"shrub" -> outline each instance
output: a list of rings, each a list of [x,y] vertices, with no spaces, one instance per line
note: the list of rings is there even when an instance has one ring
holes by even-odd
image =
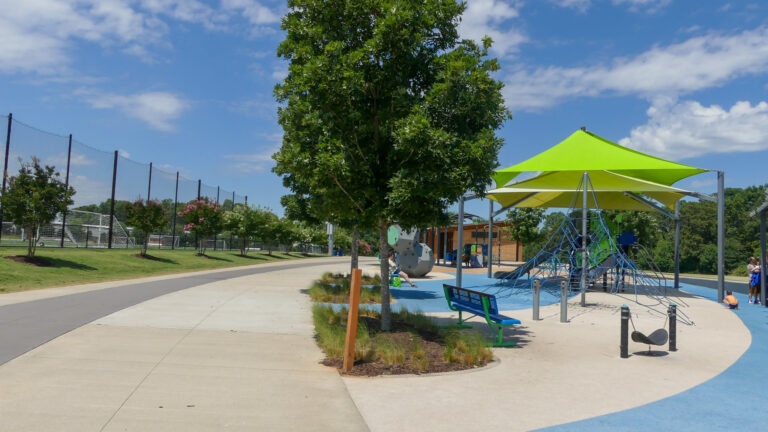
[[[222,221],[222,213],[220,205],[206,200],[197,199],[189,202],[183,210],[177,214],[183,218],[185,223],[184,230],[191,231],[197,235],[198,239],[198,249],[200,254],[205,254],[205,238],[218,233],[221,229]]]
[[[65,212],[69,206],[73,204],[72,196],[76,193],[73,189],[60,180],[60,176],[53,166],[41,166],[38,158],[32,156],[32,161],[27,163],[21,163],[21,167],[17,176],[10,177],[7,188],[1,197],[2,203],[3,220],[9,220],[26,230],[28,239],[27,257],[33,259],[41,232],[42,225],[52,222],[57,214]]]
[[[143,235],[144,239],[141,250],[141,255],[146,257],[147,251],[150,233],[159,231],[166,227],[168,220],[164,207],[157,201],[149,201],[137,200],[127,207],[127,223],[140,230]]]

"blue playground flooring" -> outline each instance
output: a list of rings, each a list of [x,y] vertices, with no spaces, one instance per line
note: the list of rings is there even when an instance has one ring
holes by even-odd
[[[768,308],[757,305],[748,304],[746,295],[734,294],[739,300],[741,309],[734,310],[751,332],[752,342],[749,348],[733,365],[717,376],[693,388],[673,396],[635,408],[567,424],[541,429],[547,431],[626,431],[649,430],[692,431],[768,431],[768,420],[764,415],[768,402],[768,319]],[[690,293],[716,301],[716,290],[683,284],[681,288]],[[684,341],[677,348],[685,350]]]
[[[611,431],[661,430],[692,431],[768,431],[768,420],[763,415],[768,402],[768,308],[757,305],[748,304],[746,294],[733,293],[740,300],[740,309],[734,311],[741,319],[751,333],[752,343],[745,353],[732,365],[719,375],[693,388],[673,396],[635,408],[571,423],[540,429],[546,431]],[[401,288],[391,287],[391,293],[398,302],[392,305],[393,311],[405,308],[413,312],[449,312],[441,285],[455,283],[454,279],[418,281],[417,288],[410,288],[405,282]],[[517,310],[530,308],[532,301],[531,292],[520,292],[508,297],[496,298],[500,310]],[[494,280],[483,275],[467,274],[463,276],[463,287],[480,291],[488,289],[495,291]],[[717,290],[687,284],[680,284],[684,291],[716,302]],[[559,302],[559,298],[542,291],[541,306]],[[685,350],[684,341],[678,341],[678,349]],[[360,305],[367,308],[378,309],[379,305]]]

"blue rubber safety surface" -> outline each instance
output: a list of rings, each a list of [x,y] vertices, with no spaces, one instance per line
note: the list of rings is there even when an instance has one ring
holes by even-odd
[[[416,281],[417,288],[411,288],[404,280],[401,287],[390,286],[390,292],[397,302],[391,305],[392,311],[398,311],[404,308],[411,312],[452,312],[448,307],[443,288],[443,284],[455,285],[455,279]],[[532,307],[532,290],[517,290],[514,294],[498,296],[497,301],[498,311],[506,311],[528,309]],[[489,291],[495,294],[500,287],[496,285],[497,279],[489,279],[486,275],[474,274],[462,274],[462,287],[481,292]],[[542,290],[540,298],[540,306],[544,306],[560,302],[560,298]],[[361,304],[360,308],[372,310],[379,310],[381,305],[367,305]],[[334,308],[346,308],[346,305],[334,305]]]
[[[649,430],[694,431],[768,431],[768,420],[764,416],[768,395],[768,309],[759,305],[748,304],[746,295],[734,294],[739,299],[740,309],[734,310],[751,332],[752,342],[749,348],[733,365],[717,376],[693,388],[673,396],[635,408],[571,423],[540,429],[546,431],[626,431]],[[680,286],[686,291],[716,301],[717,290],[684,284]],[[678,350],[685,350],[684,341],[678,341]]]

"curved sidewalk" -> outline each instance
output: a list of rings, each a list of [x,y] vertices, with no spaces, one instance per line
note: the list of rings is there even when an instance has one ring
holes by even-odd
[[[368,430],[337,372],[318,364],[322,356],[314,341],[309,298],[300,292],[324,271],[341,271],[348,267],[348,259],[315,259],[306,261],[207,274],[149,283],[147,287],[136,284],[14,305],[18,311],[37,309],[53,315],[46,320],[48,328],[72,326],[93,316],[135,304],[68,332],[0,366],[0,431],[134,431],[307,430]],[[32,314],[23,319],[5,321],[3,327],[30,321]],[[185,290],[183,284],[197,285]]]

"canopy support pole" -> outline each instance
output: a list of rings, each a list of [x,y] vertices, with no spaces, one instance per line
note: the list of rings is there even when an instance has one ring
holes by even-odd
[[[458,207],[457,245],[455,261],[456,267],[456,284],[458,287],[462,287],[463,243],[463,233],[464,211],[464,197],[459,198]]]
[[[652,202],[644,197],[632,192],[624,192],[624,195],[635,200],[668,217],[676,221],[677,216]]]
[[[679,290],[680,286],[679,284],[680,264],[680,235],[681,231],[680,210],[680,201],[675,202],[675,216],[674,253],[674,288]]]
[[[493,275],[492,269],[493,231],[493,201],[489,199],[489,211],[488,234],[488,239],[487,252],[488,250],[487,259],[487,277],[490,279]]]
[[[586,306],[587,271],[588,260],[587,253],[587,230],[588,222],[587,224],[588,212],[588,186],[589,177],[587,172],[585,171],[583,175],[582,186],[583,184],[583,196],[582,219],[582,265],[580,286],[581,290],[581,305],[582,307]]]
[[[722,303],[724,296],[724,286],[725,282],[724,277],[724,254],[725,232],[725,208],[724,185],[724,171],[717,171],[718,180],[717,213],[718,224],[717,231],[718,253],[718,303]]]
[[[761,305],[768,306],[768,302],[766,300],[766,272],[765,268],[766,248],[766,214],[764,211],[760,213],[760,236],[761,258],[760,262],[763,267],[760,267],[764,270],[760,274],[761,297],[760,298]]]

